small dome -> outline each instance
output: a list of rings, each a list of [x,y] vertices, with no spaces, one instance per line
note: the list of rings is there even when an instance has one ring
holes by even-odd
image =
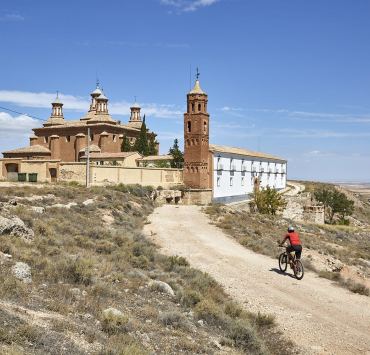
[[[58,105],[62,105],[64,104],[60,101],[59,96],[58,94],[57,96],[52,103],[52,105],[56,105],[54,104]]]
[[[105,93],[101,93],[101,94],[98,98],[97,96],[97,100],[108,101],[108,98],[103,94]]]
[[[191,94],[207,94],[201,89],[199,80],[197,79],[195,83],[194,88],[188,93]]]
[[[102,94],[102,93],[101,89],[97,86],[95,90],[90,94],[93,96],[97,96]]]
[[[131,107],[131,109],[136,109],[134,108],[139,109],[141,108],[139,104],[135,101],[135,102]]]

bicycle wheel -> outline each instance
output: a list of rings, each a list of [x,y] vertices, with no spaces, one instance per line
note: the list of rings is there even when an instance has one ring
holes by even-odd
[[[287,255],[286,253],[282,253],[279,257],[279,267],[282,272],[285,272],[286,271],[288,262],[287,261]]]
[[[302,262],[300,260],[296,260],[294,265],[293,268],[294,274],[297,279],[300,280],[303,278],[304,274],[304,268]]]

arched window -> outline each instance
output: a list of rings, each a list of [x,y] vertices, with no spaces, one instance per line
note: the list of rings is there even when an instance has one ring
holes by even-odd
[[[188,121],[187,124],[187,132],[190,133],[191,131],[191,121]]]
[[[201,110],[201,104],[199,102],[198,107],[198,112],[202,111]]]
[[[207,123],[205,120],[203,123],[203,129],[204,133],[207,133]]]
[[[194,103],[191,104],[192,112],[194,112],[195,108],[195,107]]]

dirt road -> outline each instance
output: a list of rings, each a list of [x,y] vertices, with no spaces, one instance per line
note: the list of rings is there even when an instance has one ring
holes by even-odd
[[[313,273],[307,272],[303,280],[299,281],[290,276],[279,274],[277,260],[249,251],[233,240],[216,227],[210,224],[208,219],[197,206],[176,206],[166,205],[156,209],[149,219],[151,223],[145,226],[145,232],[155,242],[162,247],[163,252],[170,255],[178,255],[186,257],[192,266],[208,273],[221,283],[229,294],[250,310],[274,314],[281,328],[301,349],[303,354],[370,354],[370,297],[355,294],[334,285],[328,280],[319,278]]]

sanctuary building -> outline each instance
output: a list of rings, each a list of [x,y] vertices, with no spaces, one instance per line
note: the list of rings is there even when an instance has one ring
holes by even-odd
[[[131,115],[128,123],[124,124],[117,120],[113,119],[108,110],[108,100],[98,83],[96,88],[91,94],[91,103],[88,112],[78,120],[65,120],[63,112],[63,104],[58,96],[52,103],[52,110],[51,115],[41,128],[33,128],[34,135],[30,137],[30,146],[3,152],[4,158],[20,158],[28,160],[36,159],[55,160],[65,162],[79,162],[85,155],[89,139],[89,151],[94,154],[94,159],[101,161],[111,158],[119,158],[123,139],[127,138],[130,145],[133,146],[139,134],[143,122],[140,114],[141,108],[136,102],[131,108]],[[155,140],[157,134],[148,131],[148,139]],[[159,143],[156,143],[156,150],[159,151]]]
[[[184,116],[184,184],[200,193],[207,191],[212,195],[208,199],[223,203],[246,200],[255,188],[265,188],[284,189],[286,185],[287,160],[283,159],[270,154],[251,151],[246,149],[209,144],[209,126],[210,116],[207,110],[208,96],[200,87],[199,77],[197,78],[194,88],[187,94],[187,111]]]

